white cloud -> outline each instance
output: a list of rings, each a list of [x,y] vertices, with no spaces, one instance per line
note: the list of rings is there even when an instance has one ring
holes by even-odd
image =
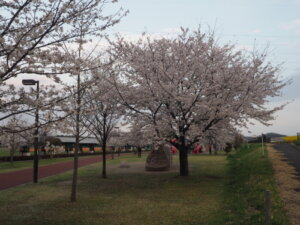
[[[282,24],[281,27],[282,29],[287,30],[294,31],[299,34],[300,30],[300,19],[296,19],[296,20],[291,21],[287,23]]]
[[[253,45],[236,45],[235,48],[237,51],[241,50],[252,51],[254,47]]]
[[[281,42],[280,44],[289,48],[293,48],[294,49],[295,48],[300,47],[300,45],[299,41],[291,41],[287,42]],[[300,31],[299,29],[299,33],[300,35]]]
[[[261,30],[259,29],[254,29],[256,30],[252,30],[252,33],[256,34],[261,33]]]
[[[121,32],[119,33],[125,40],[130,41],[136,42],[137,41],[140,39],[144,39],[148,37],[149,37],[152,39],[167,38],[171,38],[177,36],[181,31],[181,29],[179,28],[165,28],[158,32],[145,32],[145,33],[144,37],[142,33],[132,32]],[[113,38],[112,39],[113,41]]]
[[[181,29],[179,28],[166,28],[162,30],[162,33],[168,33],[166,34],[172,33],[176,33],[177,34],[181,32]]]
[[[277,3],[283,3],[287,4],[294,3],[300,3],[300,0],[277,0]]]

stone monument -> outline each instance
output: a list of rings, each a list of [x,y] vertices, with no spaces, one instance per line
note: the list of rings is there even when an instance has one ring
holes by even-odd
[[[149,154],[146,161],[146,167],[145,165],[146,171],[168,171],[170,168],[170,160],[165,150],[165,148],[162,144],[157,150],[152,150]]]

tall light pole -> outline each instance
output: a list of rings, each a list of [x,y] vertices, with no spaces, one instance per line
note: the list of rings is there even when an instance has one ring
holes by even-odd
[[[31,79],[26,79],[22,80],[22,82],[23,85],[36,85],[36,104],[35,119],[35,123],[34,142],[34,157],[33,176],[33,183],[37,183],[38,181],[38,145],[39,121],[39,109],[38,105],[39,95],[39,81],[38,81]]]

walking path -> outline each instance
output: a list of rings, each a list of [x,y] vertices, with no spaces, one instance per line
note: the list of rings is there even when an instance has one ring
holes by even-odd
[[[300,176],[300,149],[295,146],[292,145],[287,143],[279,143],[281,144],[277,144],[273,147],[277,150],[283,153],[290,163],[291,164],[294,166],[299,174]]]
[[[10,172],[4,173],[0,173],[0,191],[9,188],[26,183],[32,182],[33,172],[33,168],[28,168],[30,169],[25,169],[17,171]],[[54,175],[68,171],[73,169],[73,160],[69,161],[50,165],[44,166],[39,167],[39,171],[38,175],[39,179]],[[79,162],[78,167],[80,167],[102,161],[102,157],[98,155],[98,156],[86,158],[79,158]]]
[[[281,143],[269,148],[269,156],[272,161],[273,166],[277,183],[278,190],[283,201],[285,209],[286,209],[291,220],[293,225],[300,225],[300,213],[299,215],[300,207],[300,194],[299,196],[300,188],[300,150],[298,147],[285,143]]]

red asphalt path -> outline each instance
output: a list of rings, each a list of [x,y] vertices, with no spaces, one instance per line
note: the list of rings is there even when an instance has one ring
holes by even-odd
[[[33,168],[28,168],[30,169],[26,169],[4,173],[0,173],[0,190],[2,190],[20,185],[25,183],[29,183],[32,182],[33,172]],[[73,169],[73,160],[71,160],[71,161],[53,164],[51,165],[43,166],[39,167],[39,171],[38,175],[39,179],[54,175],[68,171]],[[80,167],[99,162],[102,160],[102,156],[97,156],[93,157],[87,158],[80,159],[82,158],[79,158],[79,167]]]

